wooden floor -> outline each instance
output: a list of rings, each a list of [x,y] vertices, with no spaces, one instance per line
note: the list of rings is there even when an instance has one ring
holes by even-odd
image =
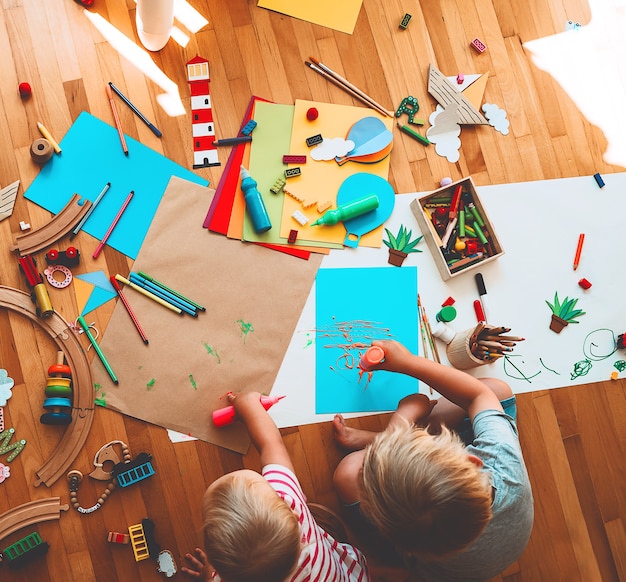
[[[559,85],[532,64],[522,42],[562,31],[568,18],[586,24],[592,14],[584,0],[433,0],[414,2],[365,0],[352,36],[257,8],[255,0],[191,0],[191,5],[210,21],[183,48],[173,41],[151,58],[180,89],[185,104],[188,92],[184,63],[197,54],[210,59],[212,93],[218,137],[234,136],[252,94],[285,104],[298,98],[352,104],[351,98],[304,67],[309,54],[319,58],[391,110],[406,96],[414,95],[428,114],[435,106],[425,89],[428,66],[434,62],[444,74],[490,71],[485,100],[503,106],[512,124],[509,136],[464,127],[460,162],[454,165],[398,132],[391,158],[390,179],[397,192],[434,190],[441,178],[472,176],[478,185],[556,178],[623,171],[602,161],[607,142],[600,131],[585,120]],[[30,143],[39,136],[35,122],[42,121],[54,136],[63,136],[82,109],[110,122],[109,104],[104,97],[104,85],[112,79],[165,134],[160,141],[125,107],[118,108],[127,133],[186,167],[192,167],[190,116],[168,117],[155,100],[162,90],[104,40],[73,0],[1,0],[0,23],[0,186],[21,179],[20,194],[12,217],[0,223],[0,284],[26,290],[15,256],[8,249],[24,220],[36,228],[48,222],[51,215],[21,197],[39,170],[29,158]],[[626,580],[626,381],[616,380],[519,396],[519,429],[535,495],[536,521],[530,544],[521,559],[496,580],[585,582]],[[0,568],[0,581],[110,582],[164,579],[151,560],[136,563],[130,547],[106,543],[107,531],[123,531],[147,516],[154,520],[158,544],[172,551],[180,567],[182,555],[201,543],[200,499],[206,486],[225,472],[245,467],[260,468],[254,451],[243,457],[202,442],[170,444],[165,430],[98,408],[89,438],[71,467],[86,474],[92,470],[93,456],[102,445],[115,439],[127,442],[133,455],[145,450],[153,455],[157,475],[134,488],[115,491],[102,509],[86,517],[71,509],[59,519],[19,530],[1,541],[2,549],[36,529],[51,547],[47,556],[17,573]],[[15,381],[14,395],[4,410],[6,427],[14,427],[18,438],[28,440],[25,450],[9,465],[11,475],[0,487],[0,514],[31,500],[60,496],[62,504],[70,501],[66,479],[61,477],[52,487],[33,487],[34,473],[55,450],[64,429],[39,424],[47,368],[55,359],[55,346],[49,337],[24,317],[2,309],[0,313],[0,364]],[[338,508],[330,477],[342,453],[335,448],[329,424],[287,428],[283,433],[308,499]],[[91,11],[102,16],[129,38],[135,39],[135,4],[129,0],[96,0]],[[126,258],[107,248],[96,264],[86,253],[80,269],[125,272],[130,266]],[[69,321],[77,316],[72,294],[51,290],[53,305]],[[94,503],[104,487],[86,478],[81,485],[80,500],[84,507]],[[374,567],[374,580],[402,581],[403,573]],[[112,310],[110,302],[94,313],[97,327],[104,331]],[[33,86],[33,99],[22,103],[16,88],[24,80]],[[385,416],[353,421],[355,425],[382,429]],[[478,36],[489,49],[479,56],[467,45]],[[216,185],[223,168],[197,171]],[[413,16],[407,31],[397,29],[405,11]],[[89,238],[82,232],[75,240],[78,247]],[[612,266],[617,276],[624,277],[620,266]]]

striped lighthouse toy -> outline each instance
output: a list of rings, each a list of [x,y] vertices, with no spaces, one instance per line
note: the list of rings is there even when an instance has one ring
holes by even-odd
[[[187,73],[190,90],[191,100],[193,145],[194,158],[193,169],[220,165],[216,146],[214,145],[215,139],[215,131],[209,86],[209,72],[208,61],[200,56],[196,56],[187,63]]]

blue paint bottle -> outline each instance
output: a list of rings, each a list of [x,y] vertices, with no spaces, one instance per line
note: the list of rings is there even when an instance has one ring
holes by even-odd
[[[250,175],[247,169],[241,166],[240,174],[241,178],[241,188],[244,194],[246,205],[254,230],[258,233],[262,233],[271,229],[272,225],[262,197],[257,188],[257,183]]]

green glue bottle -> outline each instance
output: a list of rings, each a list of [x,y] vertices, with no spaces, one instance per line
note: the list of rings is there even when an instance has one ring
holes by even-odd
[[[329,210],[321,217],[316,221],[311,224],[311,226],[322,225],[334,225],[341,221],[345,221],[363,215],[376,209],[379,205],[379,200],[377,194],[371,194],[342,205],[335,209]]]

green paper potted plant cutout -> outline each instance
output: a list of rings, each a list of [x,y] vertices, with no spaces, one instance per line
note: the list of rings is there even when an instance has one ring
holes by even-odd
[[[383,241],[385,245],[389,248],[389,256],[388,263],[397,266],[401,266],[409,253],[418,252],[423,252],[415,246],[423,239],[423,235],[411,240],[412,230],[407,230],[405,226],[401,225],[398,232],[395,236],[386,228],[385,229],[388,239]]]
[[[579,298],[568,298],[567,296],[561,301],[558,296],[558,292],[555,292],[553,304],[546,300],[546,302],[552,312],[552,316],[550,325],[550,329],[556,333],[560,333],[564,327],[571,323],[579,323],[576,319],[586,313],[580,309],[575,309],[578,299]]]

